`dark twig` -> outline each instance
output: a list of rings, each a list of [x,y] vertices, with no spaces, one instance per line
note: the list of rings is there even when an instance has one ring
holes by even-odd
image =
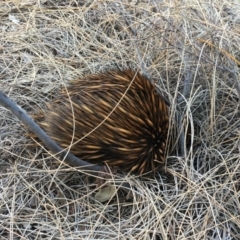
[[[6,95],[0,91],[0,104],[12,112],[13,115],[15,116],[30,130],[41,140],[44,145],[48,147],[50,151],[54,154],[61,160],[74,167],[81,167],[80,169],[87,172],[85,173],[91,175],[98,177],[102,169],[100,166],[91,164],[78,158],[68,151],[64,150],[52,140],[50,138],[39,126],[39,125],[35,123],[31,117],[29,117],[25,110],[24,110],[10,99]],[[114,184],[127,192],[130,188],[130,184],[124,180],[115,176],[114,177]],[[106,175],[112,176],[112,173],[103,173]]]
[[[33,120],[31,117],[29,117],[25,110],[24,110],[10,99],[3,93],[0,90],[0,104],[12,112],[12,114],[18,118],[22,123],[40,139],[44,145],[48,147],[50,151],[54,154],[60,159],[64,161],[70,165],[76,167],[81,167],[81,170],[85,170],[89,171],[91,172],[87,172],[93,175],[98,175],[99,170],[100,172],[101,167],[97,165],[93,165],[76,157],[68,151],[64,150],[52,140],[50,138]]]

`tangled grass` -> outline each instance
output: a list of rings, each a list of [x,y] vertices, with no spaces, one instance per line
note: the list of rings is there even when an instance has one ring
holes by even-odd
[[[240,48],[240,6],[238,1],[201,1],[197,0],[167,1],[142,0],[138,1],[109,1],[39,0],[13,1],[7,0],[0,3],[1,22],[0,27],[0,89],[31,114],[38,108],[44,108],[44,105],[56,96],[56,91],[70,80],[88,73],[94,73],[114,67],[140,69],[154,80],[162,93],[170,101],[172,117],[180,111],[180,117],[191,129],[191,140],[189,145],[180,135],[180,150],[172,153],[167,159],[166,168],[154,178],[139,178],[135,176],[121,176],[124,180],[129,182],[131,190],[128,194],[120,189],[117,195],[107,202],[99,203],[94,197],[99,188],[91,179],[79,170],[61,164],[48,153],[40,147],[30,150],[27,146],[32,141],[23,134],[27,131],[17,119],[1,106],[0,121],[0,231],[1,239],[194,239],[240,239],[240,124],[239,103],[240,95],[239,84]]]

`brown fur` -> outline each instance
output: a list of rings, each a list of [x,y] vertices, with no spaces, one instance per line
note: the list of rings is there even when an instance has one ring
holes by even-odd
[[[169,124],[168,108],[163,98],[156,92],[155,87],[149,80],[140,74],[130,70],[121,71],[115,70],[104,73],[89,75],[77,80],[71,81],[67,87],[67,92],[64,87],[60,94],[53,102],[49,104],[47,109],[34,119],[41,120],[40,124],[49,136],[59,144],[62,148],[66,148],[70,147],[70,151],[75,155],[80,158],[91,163],[106,163],[110,166],[116,166],[125,171],[141,174],[150,171],[154,171],[164,162],[165,148]],[[129,88],[129,86],[132,80],[132,84]],[[128,87],[128,91],[124,94]]]

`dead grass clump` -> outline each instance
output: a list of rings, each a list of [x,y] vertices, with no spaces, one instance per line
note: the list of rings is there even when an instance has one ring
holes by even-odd
[[[98,189],[91,179],[77,170],[59,164],[48,154],[40,148],[30,151],[27,146],[31,140],[24,137],[25,128],[7,111],[1,107],[0,126],[0,233],[2,239],[39,239],[43,238],[70,239],[239,239],[240,225],[240,183],[240,149],[239,78],[238,74],[240,61],[240,7],[237,1],[216,1],[211,3],[195,0],[163,2],[159,1],[32,1],[6,1],[0,3],[1,22],[0,27],[0,88],[29,113],[33,113],[38,108],[44,108],[44,105],[56,96],[57,89],[70,80],[91,72],[97,72],[116,67],[122,68],[129,67],[136,69],[140,67],[155,81],[161,92],[171,102],[171,114],[186,122],[191,130],[190,144],[185,141],[185,130],[180,134],[179,148],[168,157],[166,168],[153,179],[121,176],[131,184],[131,191],[128,195],[122,190],[109,202],[102,204],[96,201],[94,197]]]

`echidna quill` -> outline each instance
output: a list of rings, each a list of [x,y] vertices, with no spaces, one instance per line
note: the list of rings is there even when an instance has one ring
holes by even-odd
[[[48,104],[46,111],[42,112],[38,115],[37,119],[41,119],[40,124],[49,136],[59,144],[63,148],[69,148],[74,155],[90,163],[102,164],[106,164],[110,166],[116,166],[124,171],[138,174],[142,174],[151,171],[155,171],[165,161],[165,149],[169,125],[169,120],[168,107],[162,97],[157,93],[153,84],[144,76],[131,70],[115,70],[102,73],[89,75],[79,79],[70,82],[67,88],[63,88],[58,96],[52,103]]]

